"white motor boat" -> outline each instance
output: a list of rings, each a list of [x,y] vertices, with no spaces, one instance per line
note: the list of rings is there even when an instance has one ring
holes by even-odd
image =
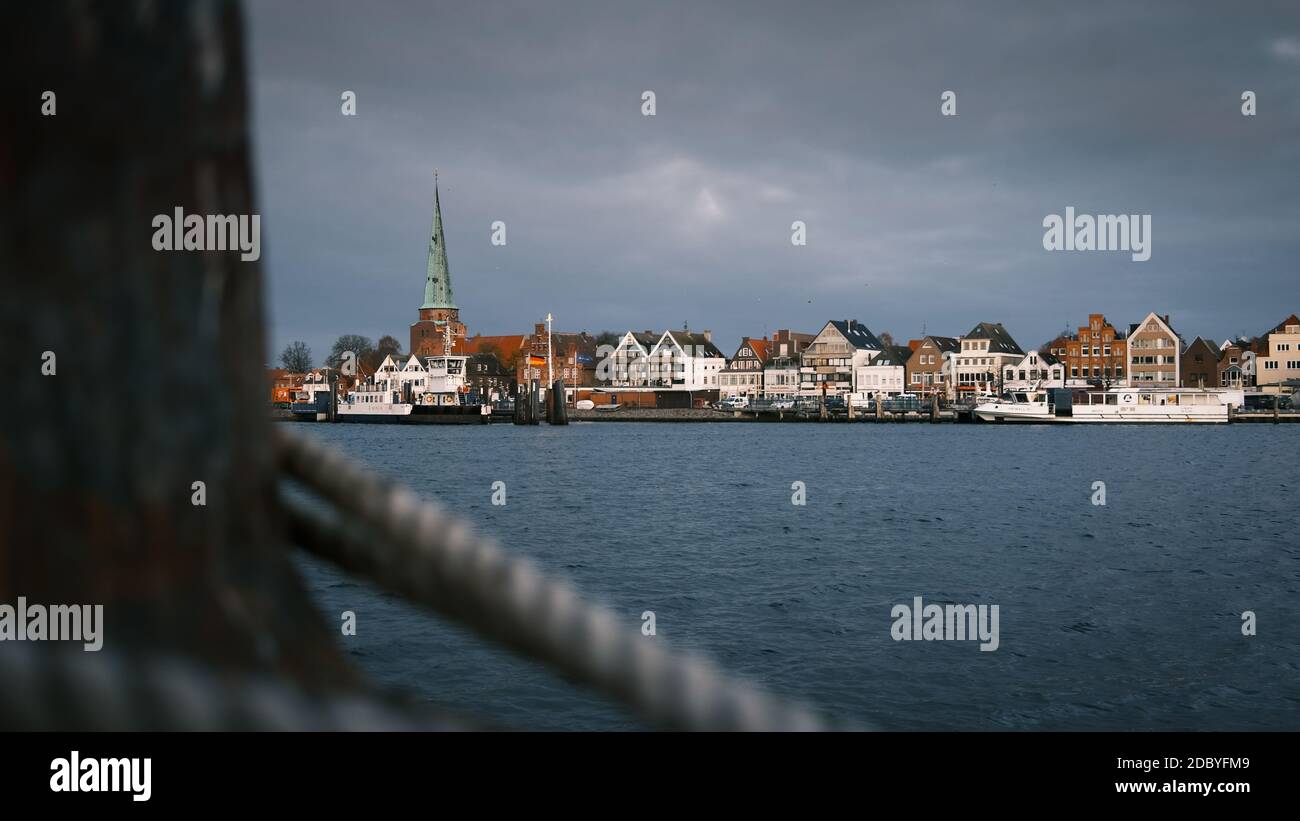
[[[1134,388],[1099,390],[1060,388],[1014,392],[1010,398],[999,398],[977,405],[973,413],[980,421],[1034,423],[1114,422],[1119,423],[1172,423],[1176,422],[1223,423],[1230,421],[1232,407],[1241,407],[1244,401],[1243,391],[1235,389],[1167,388]]]
[[[363,383],[350,392],[344,401],[340,402],[337,413],[342,417],[395,416],[410,416],[413,404],[401,402],[398,393],[372,384]]]

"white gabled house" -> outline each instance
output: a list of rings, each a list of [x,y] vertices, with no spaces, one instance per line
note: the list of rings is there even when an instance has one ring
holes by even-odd
[[[1066,386],[1065,364],[1055,356],[1049,353],[1041,353],[1036,349],[1031,349],[1019,362],[1006,364],[1002,388],[1011,391],[1019,391],[1035,389],[1062,388]]]
[[[629,331],[623,335],[608,358],[597,367],[597,379],[615,387],[646,387],[649,382],[649,365],[651,352],[655,349],[660,337],[649,330],[641,332]]]
[[[693,333],[687,330],[665,332],[651,352],[649,358],[649,378],[651,387],[690,391],[720,389],[720,373],[726,365],[726,356],[711,342],[711,332]]]
[[[377,368],[371,380],[372,384],[378,389],[394,392],[404,396],[404,386],[411,383],[413,390],[423,387],[425,369],[417,355],[388,354]]]
[[[688,329],[656,335],[651,331],[625,333],[608,358],[606,384],[613,387],[648,388],[689,391],[719,389],[720,373],[726,365],[726,358],[712,342],[710,332],[692,333]],[[598,379],[602,376],[598,368]]]
[[[1182,339],[1172,327],[1168,315],[1161,316],[1151,311],[1142,322],[1131,325],[1127,339],[1128,381],[1132,387],[1177,387],[1180,383],[1180,365],[1182,350]]]
[[[883,350],[877,354],[865,365],[854,370],[854,395],[869,401],[881,396],[888,397],[896,396],[905,392],[906,382],[906,364],[912,353],[907,346],[884,346]]]

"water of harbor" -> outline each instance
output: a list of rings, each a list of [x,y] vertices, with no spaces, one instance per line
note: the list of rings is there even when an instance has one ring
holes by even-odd
[[[836,718],[888,729],[1300,729],[1300,425],[1093,426],[680,424],[604,422],[564,427],[297,425],[295,430],[335,444],[357,460],[453,507],[509,549],[525,554],[637,625],[644,610],[654,611],[659,640],[709,654],[724,667]],[[641,726],[614,706],[421,610],[306,558],[300,561],[324,617],[337,626],[344,609],[357,613],[357,635],[338,639],[370,677],[413,698],[513,728],[622,730]],[[893,641],[891,607],[918,596],[927,602],[1000,605],[1000,647],[985,653],[972,641]],[[1258,635],[1242,636],[1242,612],[1254,611]],[[495,481],[506,482],[506,506],[490,504]],[[792,505],[792,482],[806,485],[807,505]],[[1106,505],[1093,505],[1097,481],[1105,483]]]

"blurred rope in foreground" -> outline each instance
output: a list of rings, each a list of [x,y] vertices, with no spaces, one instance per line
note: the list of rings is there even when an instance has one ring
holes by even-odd
[[[466,525],[434,503],[420,500],[412,491],[361,468],[332,448],[280,429],[277,434],[282,472],[333,505],[341,514],[334,518],[282,493],[281,498],[294,540],[307,550],[426,607],[623,702],[652,724],[672,729],[770,731],[826,729],[822,721],[809,712],[726,677],[706,660],[671,653],[661,642],[619,622],[612,612],[583,602],[568,584],[544,576],[530,561],[507,553],[491,540],[476,536]]]
[[[180,659],[128,658],[109,651],[88,653],[78,650],[51,651],[26,642],[6,643],[0,666],[0,724],[7,731],[316,731],[468,730],[476,728],[456,719],[445,719],[387,705],[369,696],[311,696],[274,677],[216,672],[209,667]]]

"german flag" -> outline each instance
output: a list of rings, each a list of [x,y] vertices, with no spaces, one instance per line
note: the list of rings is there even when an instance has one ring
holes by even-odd
[[[546,357],[534,354],[530,354],[528,360],[528,365],[531,367],[540,367],[546,365]]]

